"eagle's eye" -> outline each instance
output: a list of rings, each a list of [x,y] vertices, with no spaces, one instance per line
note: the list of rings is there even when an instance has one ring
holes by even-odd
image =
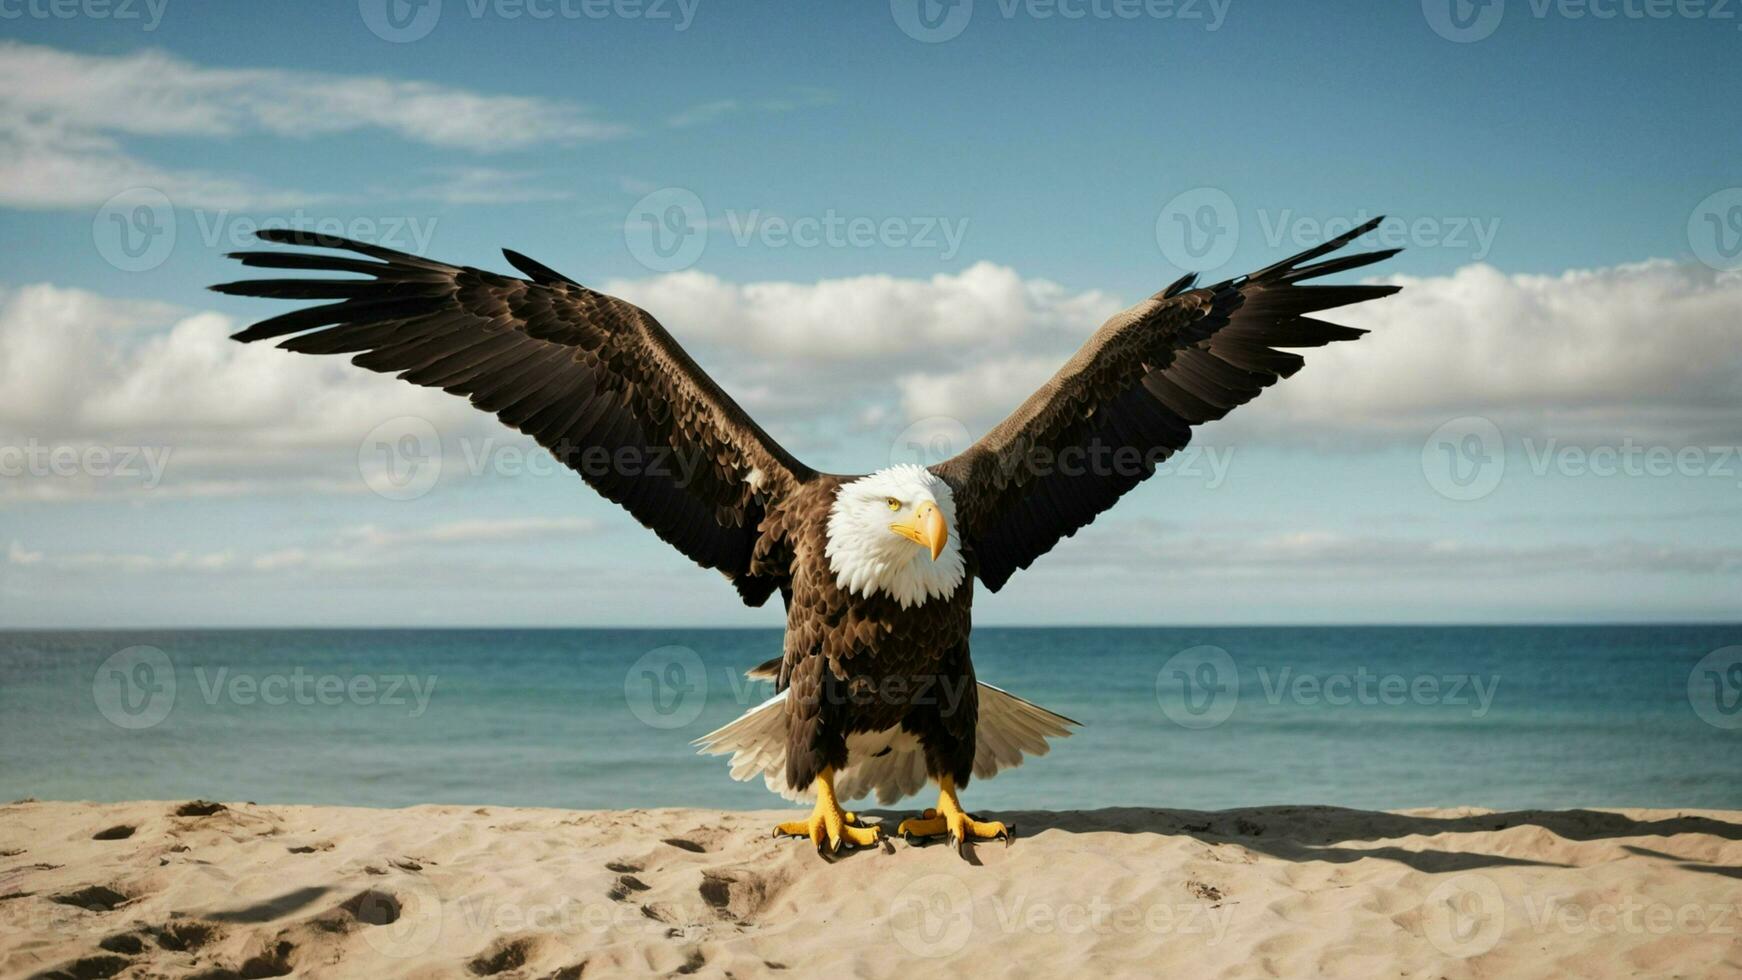
[[[897,498],[890,497],[886,499],[886,504],[891,511],[899,511],[901,508],[901,503]]]

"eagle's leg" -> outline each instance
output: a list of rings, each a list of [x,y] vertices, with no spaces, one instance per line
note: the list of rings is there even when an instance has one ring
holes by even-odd
[[[963,810],[958,800],[953,777],[947,774],[939,777],[940,793],[936,810],[929,809],[919,817],[904,819],[898,826],[897,833],[904,837],[931,837],[949,835],[960,848],[965,848],[970,839],[1010,839],[1011,831],[1001,822],[976,820]]]
[[[775,829],[775,836],[808,837],[820,852],[837,852],[844,842],[859,847],[875,847],[881,839],[881,829],[876,826],[859,826],[856,814],[844,811],[837,802],[834,793],[832,768],[826,767],[819,772],[814,783],[816,803],[810,816],[806,819],[781,823]]]

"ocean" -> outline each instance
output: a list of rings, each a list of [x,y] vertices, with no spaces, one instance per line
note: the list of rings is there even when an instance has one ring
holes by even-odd
[[[1112,628],[976,629],[973,642],[978,677],[1084,723],[1048,755],[969,787],[963,799],[976,810],[1130,805],[1205,809],[1296,803],[1382,809],[1460,805],[1513,809],[1591,806],[1742,808],[1742,625],[1582,627]],[[769,695],[769,684],[743,681],[742,670],[780,653],[778,630],[252,630],[0,633],[0,796],[109,801],[190,798],[379,806],[446,803],[596,808],[679,806],[742,809],[784,807],[760,782],[732,783],[722,758],[699,756],[688,743]]]

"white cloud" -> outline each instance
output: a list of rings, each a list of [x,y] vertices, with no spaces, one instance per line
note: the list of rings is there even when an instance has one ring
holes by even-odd
[[[382,188],[382,196],[432,200],[446,204],[499,204],[565,200],[573,197],[573,192],[540,185],[536,173],[484,167],[460,167],[435,170],[427,181],[405,187]]]
[[[269,574],[291,572],[417,566],[424,561],[419,552],[431,548],[451,548],[474,544],[548,539],[555,536],[589,534],[597,531],[597,523],[586,519],[533,517],[467,520],[416,528],[385,528],[369,525],[343,530],[322,543],[275,548],[250,555],[239,555],[235,551],[195,552],[180,550],[166,554],[101,551],[50,553],[26,548],[18,539],[10,542],[6,558],[10,565],[117,573],[139,573],[173,571],[199,573],[233,573],[240,570]]]
[[[914,279],[869,275],[805,283],[777,282],[733,284],[706,273],[687,271],[641,280],[607,282],[601,287],[647,308],[685,343],[708,344],[733,353],[750,366],[762,366],[756,376],[789,387],[813,387],[817,396],[837,396],[840,382],[864,384],[866,378],[885,391],[897,375],[928,365],[966,369],[995,357],[1041,345],[1075,347],[1100,321],[1120,308],[1117,299],[1098,291],[1073,292],[1046,280],[1026,280],[1010,268],[981,261],[957,273]]]
[[[1243,578],[1283,576],[1293,571],[1381,577],[1401,575],[1466,580],[1472,576],[1524,577],[1558,573],[1646,573],[1735,574],[1742,571],[1742,548],[1616,538],[1601,541],[1497,543],[1385,533],[1354,534],[1316,529],[1208,534],[1150,521],[1117,521],[1083,531],[1080,540],[1062,547],[1047,563],[1080,568],[1103,567],[1127,575],[1139,569],[1144,577]]]
[[[1513,437],[1536,432],[1562,440],[1735,445],[1742,404],[1742,356],[1731,335],[1742,318],[1742,281],[1692,265],[1656,262],[1557,276],[1508,276],[1478,265],[1444,277],[1404,279],[1404,293],[1335,318],[1375,330],[1359,342],[1310,351],[1306,370],[1233,414],[1206,443],[1415,445],[1451,416],[1490,415]],[[0,295],[0,436],[77,446],[92,443],[174,447],[168,493],[235,494],[262,489],[358,489],[356,450],[373,426],[406,414],[429,419],[445,437],[514,438],[462,400],[359,370],[340,358],[309,358],[227,340],[239,324],[215,312],[170,316],[164,307],[121,302],[40,284]],[[865,432],[892,434],[923,418],[954,417],[975,436],[1026,398],[1119,303],[1111,296],[1023,278],[1008,268],[984,263],[926,279],[867,276],[814,282],[729,283],[696,271],[604,285],[652,310],[746,408],[796,451]],[[0,483],[12,497],[78,496],[92,488],[76,479]]]
[[[363,486],[356,474],[357,451],[371,428],[402,415],[425,418],[446,434],[484,433],[501,428],[457,398],[357,369],[343,360],[294,357],[268,346],[236,344],[228,338],[240,325],[219,313],[179,313],[164,305],[111,300],[85,291],[38,284],[0,292],[0,409],[0,446],[9,447],[0,497],[75,498],[114,489],[155,485],[148,471],[159,462],[167,475],[163,488],[179,493],[226,494],[267,487],[300,490]],[[113,481],[82,463],[75,472],[47,472],[49,450],[82,454],[92,445],[139,451],[131,461],[139,478]],[[123,463],[112,455],[103,465],[112,469]]]
[[[1374,331],[1360,341],[1309,352],[1303,372],[1229,418],[1230,434],[1261,438],[1422,438],[1449,419],[1473,415],[1490,417],[1509,434],[1613,445],[1628,437],[1649,443],[1698,444],[1713,440],[1732,445],[1742,436],[1742,345],[1736,344],[1736,325],[1742,322],[1742,276],[1720,274],[1701,264],[1657,261],[1554,275],[1504,274],[1487,265],[1470,265],[1447,277],[1392,277],[1405,290],[1380,302],[1351,308],[1329,319]]]
[[[202,67],[154,50],[121,55],[88,55],[17,43],[0,43],[0,204],[21,207],[69,207],[96,204],[129,187],[154,187],[179,204],[201,207],[273,207],[318,202],[324,196],[301,191],[266,188],[243,178],[161,168],[135,157],[118,139],[132,136],[216,138],[255,133],[297,138],[376,129],[432,147],[490,153],[546,144],[601,140],[625,134],[626,127],[601,119],[580,105],[537,98],[485,94],[429,83],[359,75],[336,75],[276,69]]]
[[[1445,277],[1391,277],[1404,292],[1376,302],[1329,312],[1326,319],[1374,331],[1359,341],[1307,351],[1305,369],[1216,425],[1218,442],[1257,441],[1289,443],[1419,442],[1446,420],[1473,415],[1491,417],[1509,435],[1616,444],[1627,438],[1650,443],[1734,445],[1742,436],[1742,346],[1735,341],[1736,324],[1742,323],[1742,276],[1720,274],[1700,264],[1655,261],[1558,275],[1506,275],[1486,265],[1471,265]],[[989,351],[976,362],[947,372],[919,372],[901,377],[902,412],[911,418],[945,414],[962,419],[971,431],[984,431],[1040,385],[1070,354],[1077,336],[1051,338],[1032,328],[1011,339],[1023,352]]]
[[[667,121],[668,126],[679,128],[711,123],[735,114],[749,111],[775,113],[831,105],[835,100],[834,94],[828,90],[816,88],[803,88],[787,96],[760,100],[720,99],[697,104],[671,116]]]
[[[585,518],[531,518],[476,519],[457,521],[434,526],[404,529],[385,529],[371,524],[345,530],[338,536],[342,542],[376,548],[414,545],[488,543],[546,538],[553,535],[592,533],[598,529],[598,522]]]

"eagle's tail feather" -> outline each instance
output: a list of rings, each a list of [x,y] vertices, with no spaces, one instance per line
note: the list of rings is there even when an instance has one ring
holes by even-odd
[[[978,683],[978,720],[973,774],[979,779],[992,778],[998,771],[1020,765],[1026,757],[1044,755],[1050,750],[1049,739],[1067,737],[1076,722],[994,686]],[[734,780],[744,781],[761,776],[771,791],[795,803],[811,800],[810,790],[794,790],[785,783],[786,733],[784,704],[788,693],[783,691],[694,743],[704,755],[729,755],[730,774]],[[850,736],[848,765],[836,775],[836,796],[843,801],[873,795],[885,807],[922,790],[926,781],[923,750],[915,736],[898,731]]]

